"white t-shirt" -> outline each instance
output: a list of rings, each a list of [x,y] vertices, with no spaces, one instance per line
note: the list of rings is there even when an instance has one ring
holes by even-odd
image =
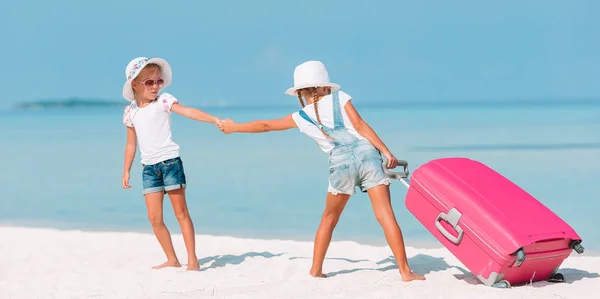
[[[301,117],[298,112],[294,112],[292,117],[300,131],[315,140],[319,146],[324,152],[328,153],[333,149],[334,145],[333,140],[326,138],[318,127]],[[330,128],[334,128],[333,101],[333,96],[332,94],[324,96],[321,100],[318,101],[318,109],[320,118],[322,125]],[[341,112],[345,127],[348,129],[349,133],[360,139],[367,140],[356,131],[344,109],[347,102],[351,100],[351,96],[340,90],[338,92]],[[309,104],[302,109],[309,117],[317,123],[317,119],[314,109],[314,104]]]
[[[126,126],[135,128],[136,133],[141,155],[141,163],[145,165],[152,165],[168,159],[179,157],[179,145],[173,142],[171,136],[171,106],[179,101],[169,93],[164,93],[159,96],[158,100],[152,102],[145,107],[141,108],[134,102],[125,108],[123,116],[123,122]]]

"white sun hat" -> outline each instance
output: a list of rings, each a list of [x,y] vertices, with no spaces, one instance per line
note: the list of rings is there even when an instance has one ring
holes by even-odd
[[[340,85],[331,82],[329,77],[328,72],[324,64],[320,61],[307,61],[295,67],[294,74],[294,86],[286,90],[284,93],[293,96],[297,96],[296,90],[309,87],[317,87],[321,86],[326,87],[330,87],[332,92],[334,92],[340,89]]]
[[[132,82],[139,74],[144,67],[149,64],[152,63],[156,64],[160,66],[162,70],[162,78],[164,81],[164,85],[160,88],[163,89],[171,83],[172,79],[172,73],[171,68],[167,61],[161,58],[157,58],[137,57],[130,61],[127,66],[125,71],[126,77],[126,81],[123,87],[123,96],[126,100],[130,101],[134,101],[134,95],[132,86]]]

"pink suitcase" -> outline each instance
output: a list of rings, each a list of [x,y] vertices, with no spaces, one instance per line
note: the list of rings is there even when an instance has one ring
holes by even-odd
[[[408,189],[405,202],[408,209],[427,229],[440,242],[453,254],[486,286],[506,288],[515,285],[544,280],[561,283],[565,278],[557,271],[561,264],[574,250],[580,254],[584,251],[580,238],[573,228],[531,195],[497,172],[480,162],[466,158],[440,158],[428,162],[416,169],[410,179],[410,184],[403,179],[409,176],[407,161],[400,161],[399,165],[404,166],[404,172],[396,173],[385,170],[392,178],[400,179]]]

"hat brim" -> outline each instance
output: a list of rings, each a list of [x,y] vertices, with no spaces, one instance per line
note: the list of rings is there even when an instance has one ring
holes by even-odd
[[[317,84],[303,85],[292,87],[286,90],[285,94],[292,96],[297,96],[297,95],[296,91],[300,89],[311,87],[330,87],[332,92],[334,92],[340,89],[340,85],[333,83],[324,83],[320,84]]]
[[[156,64],[160,66],[162,70],[161,74],[164,81],[163,86],[159,89],[161,90],[165,88],[172,83],[172,72],[171,68],[169,64],[166,60],[159,58],[150,58],[144,67],[151,63]],[[131,84],[134,79],[141,73],[141,69],[140,71],[136,73],[133,77],[129,79],[124,83],[123,90],[123,96],[126,100],[130,101],[134,101],[134,94],[133,89]]]

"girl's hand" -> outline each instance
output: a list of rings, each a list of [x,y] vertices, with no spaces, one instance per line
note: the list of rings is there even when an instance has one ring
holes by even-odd
[[[235,125],[236,125],[235,122],[228,118],[227,120],[222,121],[220,128],[223,133],[228,134],[232,133]]]
[[[387,162],[387,168],[390,169],[397,167],[398,160],[397,159],[390,151],[387,151],[383,153],[383,156],[386,158]]]
[[[215,122],[215,125],[219,128],[217,129],[222,130],[223,126],[223,124],[224,120],[217,118]]]
[[[130,177],[130,173],[129,172],[125,172],[123,175],[122,180],[122,184],[123,188],[128,189],[132,187],[129,184]]]

